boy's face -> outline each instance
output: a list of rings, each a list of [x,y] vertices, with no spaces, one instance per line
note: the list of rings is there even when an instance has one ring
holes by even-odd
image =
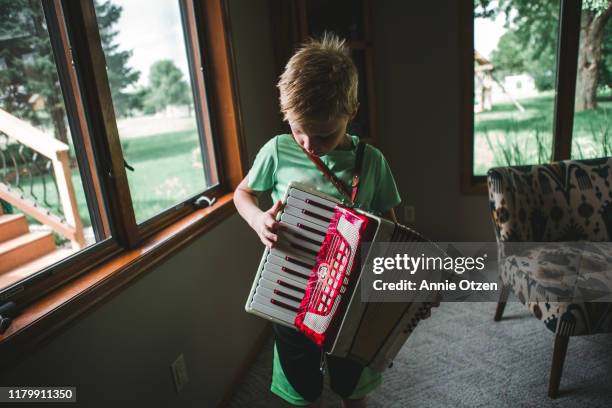
[[[350,119],[348,115],[343,115],[327,120],[315,120],[309,119],[298,122],[293,120],[289,113],[288,120],[294,138],[298,144],[315,156],[323,156],[338,148],[350,148],[350,141],[346,136],[346,131],[347,125]]]

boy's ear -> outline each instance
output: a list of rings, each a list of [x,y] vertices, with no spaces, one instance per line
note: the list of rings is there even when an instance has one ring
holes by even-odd
[[[356,116],[358,112],[360,104],[358,103],[357,102],[357,106],[354,113],[350,116],[349,121],[350,122],[352,122]]]

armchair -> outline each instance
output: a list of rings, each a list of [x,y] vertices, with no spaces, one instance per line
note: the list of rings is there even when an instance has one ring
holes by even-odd
[[[612,236],[612,158],[577,161],[564,161],[541,165],[492,168],[487,175],[490,209],[500,253],[500,270],[502,289],[494,320],[501,320],[508,296],[511,290],[537,319],[542,321],[555,336],[548,395],[552,398],[557,397],[565,357],[570,336],[612,332],[612,303],[567,300],[582,283],[594,284],[603,293],[611,293],[612,253],[609,242]],[[557,248],[549,244],[533,245],[524,253],[504,253],[503,247],[506,242],[523,242],[540,243],[565,242]],[[588,242],[588,249],[582,248],[576,242]],[[565,273],[569,270],[580,273]]]

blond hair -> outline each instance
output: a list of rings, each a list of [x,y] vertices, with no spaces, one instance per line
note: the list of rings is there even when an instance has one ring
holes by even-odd
[[[288,113],[294,121],[300,122],[305,119],[318,119],[327,120],[343,114],[352,116],[357,112],[358,106],[357,90],[358,86],[358,74],[345,41],[334,34],[325,32],[320,40],[311,40],[303,45],[289,60],[283,72],[277,85],[280,91],[280,105],[284,120],[288,120]]]

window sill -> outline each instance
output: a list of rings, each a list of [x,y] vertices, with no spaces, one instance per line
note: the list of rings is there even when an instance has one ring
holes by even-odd
[[[125,251],[82,275],[53,292],[28,306],[13,321],[7,331],[0,336],[0,369],[8,366],[17,361],[35,346],[71,322],[93,310],[95,306],[100,305],[155,266],[172,256],[180,249],[190,244],[204,233],[236,212],[233,202],[233,192],[220,197],[212,207],[195,211],[153,235],[136,248]]]

